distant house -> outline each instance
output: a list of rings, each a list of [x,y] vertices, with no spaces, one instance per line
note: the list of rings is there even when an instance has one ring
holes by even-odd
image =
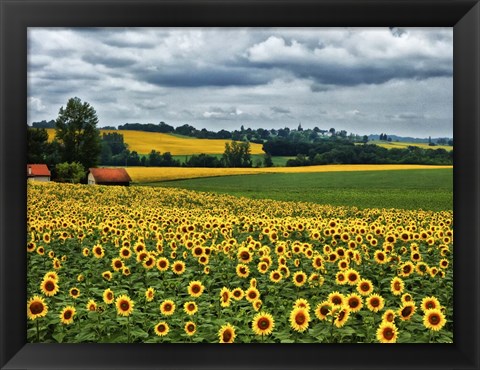
[[[94,184],[102,185],[118,185],[129,186],[131,181],[132,181],[126,170],[123,168],[90,168],[88,175],[88,185],[96,185]]]
[[[51,176],[51,172],[45,164],[27,164],[27,180],[30,181],[35,181],[46,182],[50,181]]]

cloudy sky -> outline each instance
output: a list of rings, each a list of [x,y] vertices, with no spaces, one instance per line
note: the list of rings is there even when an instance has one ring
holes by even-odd
[[[134,122],[158,124],[161,120],[173,126],[185,124],[217,131],[223,128],[233,130],[242,126],[256,128],[296,128],[300,122],[303,128],[340,129],[359,134],[383,133],[421,137],[453,136],[453,28],[143,28],[28,28],[28,122],[55,119],[61,106],[65,106],[69,98],[76,96],[92,105],[98,114],[100,127]]]

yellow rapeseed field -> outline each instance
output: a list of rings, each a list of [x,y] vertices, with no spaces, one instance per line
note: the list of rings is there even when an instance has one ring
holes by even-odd
[[[100,130],[101,134],[114,132],[122,134],[126,143],[131,151],[135,151],[140,154],[147,154],[153,149],[162,153],[169,152],[173,155],[187,155],[204,153],[207,154],[222,154],[225,149],[225,144],[231,140],[215,139],[203,139],[182,137],[161,133],[124,130],[119,131],[115,130]],[[250,143],[251,149],[251,154],[264,154],[261,144]],[[55,129],[48,129],[49,141],[52,141],[55,135]]]
[[[324,172],[361,171],[396,170],[453,168],[451,166],[406,165],[319,165],[317,166],[291,167],[250,168],[187,168],[165,167],[127,167],[126,169],[133,181],[141,183],[173,180],[180,179],[237,175],[245,175],[269,173],[301,173]]]
[[[409,146],[413,146],[418,147],[424,149],[433,149],[431,150],[439,149],[443,149],[449,151],[453,150],[453,146],[442,145],[430,146],[426,143],[422,143],[400,142],[392,142],[374,141],[370,141],[369,144],[373,144],[389,149],[397,148],[398,149],[405,149]]]

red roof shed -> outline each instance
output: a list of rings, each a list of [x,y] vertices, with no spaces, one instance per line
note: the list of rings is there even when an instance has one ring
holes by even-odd
[[[48,168],[45,164],[27,164],[27,177],[50,177],[51,173]]]
[[[88,183],[91,184],[128,185],[132,181],[126,170],[123,168],[89,168]]]

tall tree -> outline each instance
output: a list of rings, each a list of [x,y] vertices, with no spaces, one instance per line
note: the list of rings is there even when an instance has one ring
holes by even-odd
[[[99,157],[101,150],[101,144],[99,130],[97,127],[98,119],[95,109],[88,102],[83,102],[77,97],[69,99],[65,108],[62,106],[59,111],[59,115],[56,121],[56,139],[60,145],[60,151],[63,161],[71,163],[78,162],[86,169],[93,167],[98,163]]]
[[[232,143],[225,143],[225,150],[222,158],[226,167],[251,167],[252,163],[250,149],[250,142],[244,142],[240,143],[235,141],[230,142]]]

